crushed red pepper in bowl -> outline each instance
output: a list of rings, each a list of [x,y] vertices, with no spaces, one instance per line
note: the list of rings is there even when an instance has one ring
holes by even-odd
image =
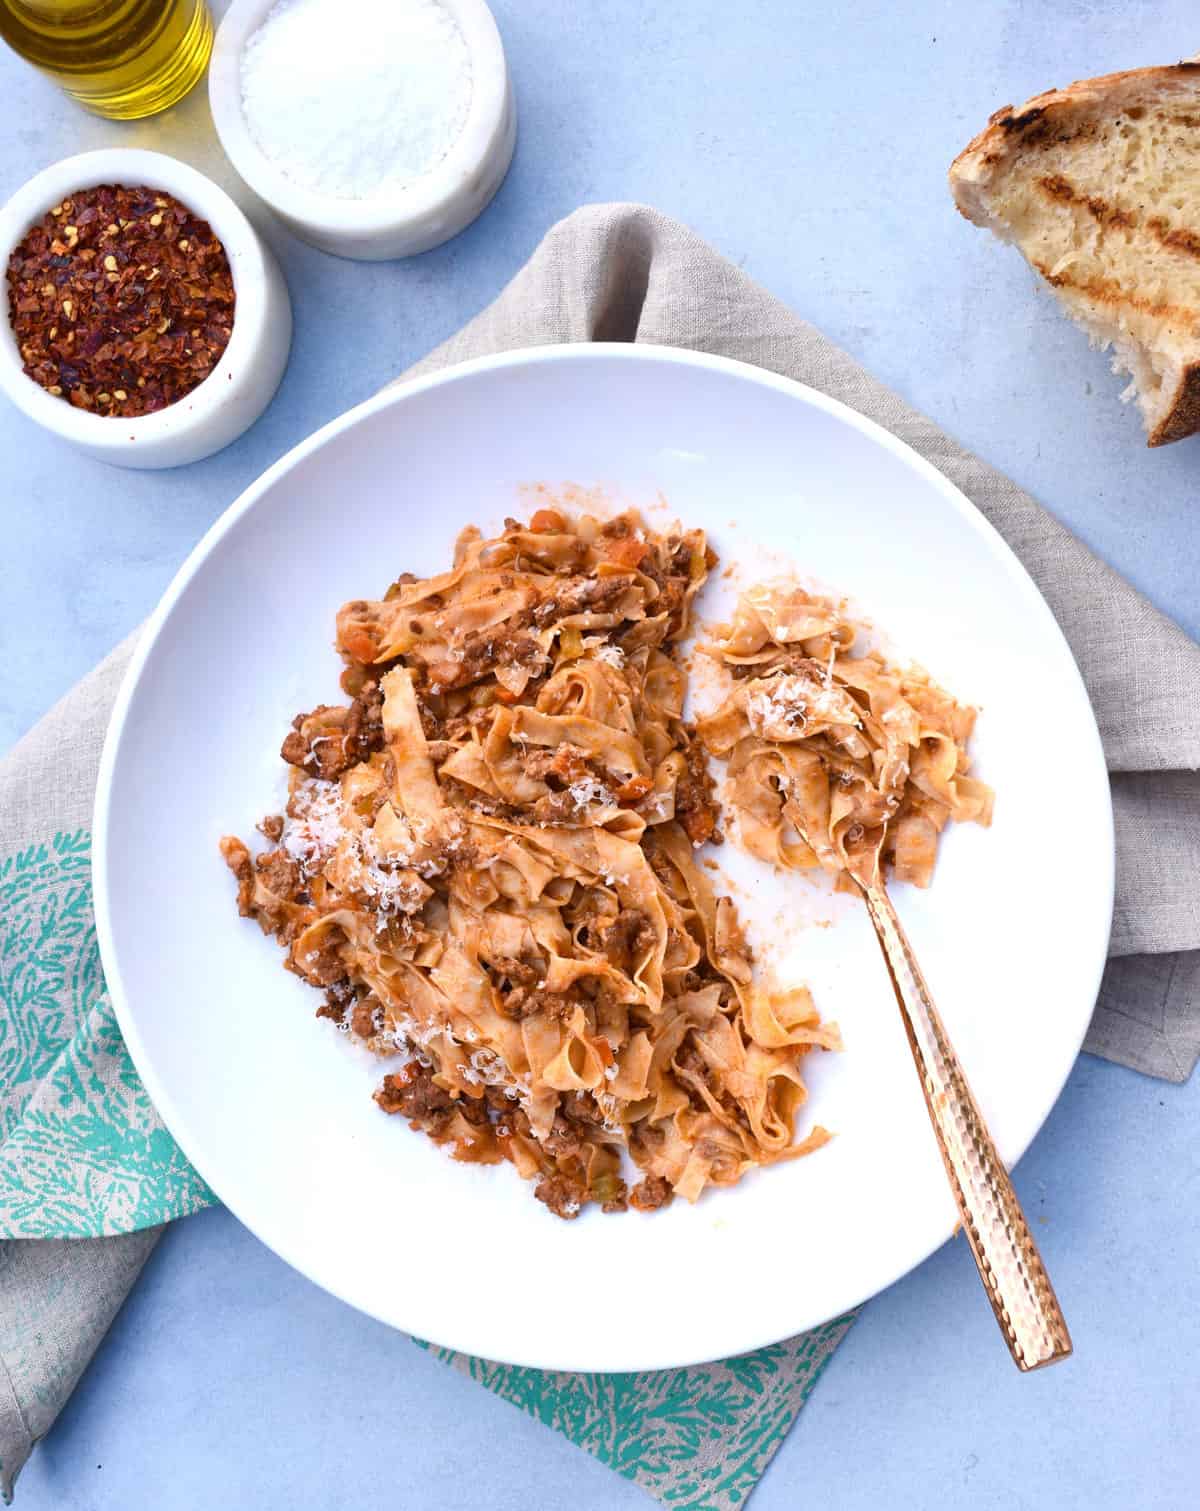
[[[228,256],[210,226],[171,195],[142,186],[102,185],[66,197],[27,231],[10,256],[6,273],[10,319],[27,377],[77,408],[104,416],[135,417],[157,412],[185,397],[212,372],[229,342],[234,318],[235,294]]]

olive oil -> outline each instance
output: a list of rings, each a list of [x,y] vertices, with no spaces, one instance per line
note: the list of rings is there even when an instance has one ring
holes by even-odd
[[[212,49],[213,27],[206,0],[0,0],[0,36],[20,55],[40,68],[89,110],[112,119],[148,116],[175,104],[202,78]]]

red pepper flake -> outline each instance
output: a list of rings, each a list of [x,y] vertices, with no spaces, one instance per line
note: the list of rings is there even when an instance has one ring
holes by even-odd
[[[210,226],[169,195],[141,186],[102,185],[70,195],[33,226],[11,254],[7,269],[9,316],[27,375],[50,393],[79,408],[105,416],[133,417],[156,412],[186,396],[213,371],[228,343],[234,320],[235,295],[228,257]]]

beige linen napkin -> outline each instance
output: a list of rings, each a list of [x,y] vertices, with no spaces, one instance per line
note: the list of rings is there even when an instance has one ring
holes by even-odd
[[[686,346],[734,357],[801,380],[871,417],[906,441],[950,477],[1009,541],[1039,585],[1070,641],[1097,711],[1112,779],[1117,826],[1118,884],[1110,962],[1086,1048],[1147,1073],[1183,1081],[1200,1051],[1200,776],[1200,649],[1015,485],[958,446],[681,225],[643,206],[585,207],[556,226],[496,302],[412,371],[427,372],[469,357],[549,341],[625,340]],[[0,1484],[7,1488],[32,1444],[50,1426],[135,1278],[162,1219],[208,1200],[156,1126],[139,1132],[137,1179],[109,1174],[88,1184],[97,1204],[91,1229],[115,1237],[0,1241]],[[0,766],[0,982],[16,979],[5,958],[28,944],[5,927],[5,865],[19,861],[11,896],[29,897],[40,865],[70,864],[77,835],[87,827],[103,729],[130,649],[128,641],[54,709]],[[103,982],[79,989],[79,975],[53,953],[40,992],[0,1001],[0,1172],[7,1168],[20,1201],[0,1201],[8,1232],[44,1231],[49,1188],[41,1185],[55,1131],[49,1069],[12,1058],[13,1020],[45,1011],[68,1016],[83,1043],[98,1025]],[[608,1462],[674,1506],[736,1507],[758,1479],[847,1323],[843,1320],[821,1338],[781,1345],[782,1393],[770,1396],[773,1427],[729,1473],[730,1442],[716,1434],[690,1456],[664,1451],[657,1476],[627,1443]],[[507,1394],[571,1435],[552,1403],[585,1377],[546,1377],[545,1409],[529,1405],[527,1381]],[[93,1096],[103,1097],[122,1077],[118,1045],[91,1059]],[[92,936],[78,894],[63,948],[69,956]],[[482,1361],[454,1361],[498,1390]],[[735,1363],[713,1367],[713,1382],[737,1374]],[[57,1160],[56,1179],[71,1175],[69,1151]]]

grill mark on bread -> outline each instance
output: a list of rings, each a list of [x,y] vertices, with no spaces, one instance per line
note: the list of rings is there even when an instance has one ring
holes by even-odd
[[[1200,234],[1185,228],[1172,229],[1164,217],[1156,216],[1148,219],[1146,223],[1147,228],[1164,247],[1195,258],[1200,258]]]
[[[1015,242],[1033,269],[1062,295],[1067,312],[1089,330],[1097,344],[1117,346],[1114,370],[1130,371],[1152,448],[1200,431],[1200,222],[1192,178],[1181,184],[1172,174],[1200,158],[1200,60],[1085,79],[994,112],[987,125],[954,160],[950,175],[956,205],[966,218]],[[1010,169],[1017,213],[1007,215]],[[1157,146],[1147,157],[1134,149],[1149,141]]]
[[[1056,275],[1042,262],[1033,260],[1032,264],[1036,270],[1052,287],[1069,289],[1084,294],[1102,304],[1115,306],[1123,304],[1142,313],[1158,318],[1181,320],[1191,329],[1195,319],[1193,312],[1185,306],[1152,301],[1124,289],[1112,280],[1099,277],[1078,280],[1070,276],[1070,268]]]
[[[989,116],[989,127],[1001,133],[998,149],[985,157],[985,163],[994,164],[1016,145],[1022,150],[1036,146],[1058,146],[1092,138],[1096,133],[1096,122],[1089,120],[1064,121],[1054,109],[1051,98],[1056,91],[1050,91],[1039,97],[1052,102],[1044,107],[1028,102],[1026,108],[1015,114],[1012,104],[1003,107]]]
[[[1129,229],[1137,225],[1137,217],[1131,212],[1123,209],[1098,195],[1087,194],[1077,190],[1061,173],[1040,176],[1036,181],[1039,188],[1049,197],[1057,202],[1082,206],[1105,228],[1119,227]]]
[[[1061,174],[1041,175],[1036,181],[1038,187],[1046,196],[1059,203],[1081,206],[1087,210],[1099,224],[1107,228],[1133,229],[1142,224],[1137,215],[1114,204],[1098,195],[1088,194],[1077,189]],[[1144,223],[1145,229],[1165,248],[1200,260],[1200,234],[1187,228],[1172,228],[1163,216],[1151,216]]]
[[[1041,121],[1045,113],[1044,107],[1038,106],[1015,115],[1011,114],[1012,108],[1010,104],[996,119],[999,125],[1007,132],[1012,133],[1023,130],[1037,122]]]

